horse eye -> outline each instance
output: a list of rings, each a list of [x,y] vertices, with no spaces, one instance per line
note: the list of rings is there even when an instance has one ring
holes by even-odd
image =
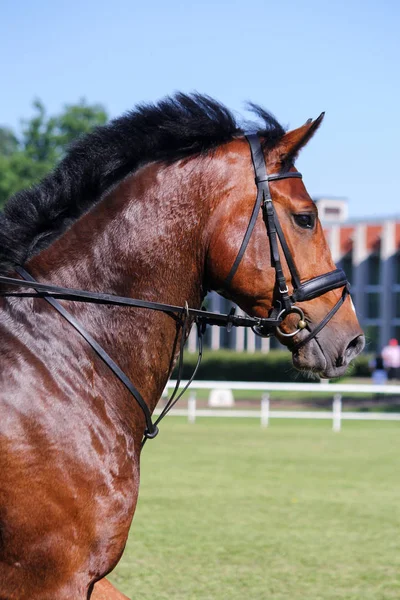
[[[301,227],[305,229],[313,229],[315,220],[314,215],[310,214],[297,214],[295,215],[294,216],[295,222]]]

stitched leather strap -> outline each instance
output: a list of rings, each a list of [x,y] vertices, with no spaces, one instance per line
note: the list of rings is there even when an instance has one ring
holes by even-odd
[[[249,242],[250,238],[255,226],[259,212],[263,199],[263,195],[262,190],[258,189],[257,197],[247,229],[240,248],[238,253],[232,266],[230,271],[225,280],[225,285],[229,286],[230,285],[235,274],[242,259]]]
[[[257,195],[256,200],[249,223],[239,250],[234,262],[224,282],[225,285],[230,285],[246,250],[256,223],[259,211],[263,202],[271,199],[271,195],[268,182],[290,178],[303,178],[300,172],[292,172],[267,174],[264,155],[262,149],[259,138],[257,134],[249,134],[246,137],[250,146],[252,162],[255,173],[255,182],[257,186]],[[277,252],[273,251],[279,262],[279,252],[276,244],[275,244]],[[268,225],[267,230],[269,235]]]
[[[173,315],[180,315],[187,308],[178,306],[118,296],[111,294],[94,292],[70,288],[66,288],[54,285],[35,282],[35,288],[37,292],[41,297],[51,297],[57,299],[72,300],[78,302],[84,302],[122,306],[127,306],[148,309],[167,313]],[[278,319],[267,319],[238,315],[232,313],[226,314],[218,313],[192,308],[188,308],[189,315],[195,318],[197,322],[207,325],[245,327],[261,326],[263,324],[273,327],[279,325],[281,321]],[[12,286],[31,289],[33,286],[26,281],[6,276],[0,276],[0,283]],[[0,292],[0,296],[32,297],[31,293],[20,293]]]
[[[225,282],[230,284],[246,249],[257,218],[258,208],[261,204],[270,247],[271,265],[275,270],[277,296],[270,316],[276,316],[283,308],[289,313],[296,303],[311,300],[337,288],[344,286],[341,298],[316,328],[303,340],[293,346],[292,351],[296,350],[315,337],[339,309],[349,292],[347,279],[343,270],[337,269],[329,273],[318,276],[302,283],[277,215],[274,209],[269,185],[269,181],[295,177],[302,177],[300,173],[294,172],[280,173],[268,175],[262,148],[258,135],[246,135],[250,146],[257,188],[257,197],[250,222],[238,254]],[[293,294],[289,296],[286,279],[283,272],[279,249],[278,238],[291,275]],[[258,335],[270,335],[271,330],[267,325],[253,328]]]
[[[294,290],[292,297],[295,302],[299,302],[311,300],[334,289],[348,285],[347,277],[344,271],[340,268],[325,274],[323,274],[301,284],[298,288]]]
[[[292,285],[294,290],[301,287],[300,277],[293,259],[282,229],[278,218],[275,212],[275,224],[280,243],[291,275]]]

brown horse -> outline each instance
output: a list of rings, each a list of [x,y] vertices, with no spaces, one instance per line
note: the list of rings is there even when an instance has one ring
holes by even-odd
[[[11,198],[0,218],[0,272],[15,276],[14,268],[22,264],[37,281],[149,300],[199,308],[207,290],[214,289],[237,302],[249,315],[268,316],[276,293],[275,269],[271,267],[270,247],[260,213],[238,269],[226,283],[253,210],[256,190],[249,146],[230,111],[208,97],[179,95],[153,106],[145,106],[82,139],[70,152],[55,171],[38,186]],[[145,426],[144,415],[136,401],[82,337],[41,297],[10,297],[10,287],[2,285],[4,297],[0,299],[1,364],[0,479],[0,600],[63,600],[124,598],[102,578],[116,566],[125,546],[138,495],[141,441]],[[62,301],[64,305],[115,360],[139,390],[153,412],[173,368],[180,336],[179,322],[168,314],[144,309]],[[317,210],[299,177],[271,180],[271,197],[302,282],[335,269],[317,215]],[[307,332],[302,330],[292,338],[280,337],[292,348],[294,365],[330,378],[342,374],[350,361],[363,348],[363,337],[349,296],[337,312],[312,340],[296,348]],[[322,117],[288,133],[267,112],[254,107],[265,123],[260,132],[268,173],[296,172],[293,166],[297,154],[317,130]],[[299,303],[311,332],[342,297],[343,287]],[[299,317],[292,313],[282,324],[282,333],[296,326]],[[282,267],[290,287],[291,276],[285,261]]]

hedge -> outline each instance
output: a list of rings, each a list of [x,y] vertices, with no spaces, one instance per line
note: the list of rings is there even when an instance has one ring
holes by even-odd
[[[257,352],[251,354],[225,350],[214,351],[206,350],[204,354],[196,379],[207,380],[238,381],[300,382],[320,381],[315,375],[299,372],[293,367],[290,353],[286,351],[274,350],[266,354]],[[347,375],[354,377],[367,377],[371,375],[368,364],[371,357],[367,355],[361,355],[354,362]],[[185,353],[183,375],[183,379],[188,379],[191,375],[197,360],[197,354]],[[172,376],[176,378],[176,368]]]

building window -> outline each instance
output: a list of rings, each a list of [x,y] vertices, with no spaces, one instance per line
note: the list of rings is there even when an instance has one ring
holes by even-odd
[[[394,292],[394,317],[396,318],[400,318],[400,292],[396,292],[395,294]]]
[[[381,263],[379,254],[373,254],[368,257],[367,262],[368,272],[367,270],[368,285],[379,285],[380,281],[380,269]]]
[[[353,282],[353,264],[352,253],[350,252],[344,256],[343,257],[341,261],[341,266],[342,268],[345,272],[348,280],[350,284]]]
[[[380,294],[375,292],[367,293],[367,318],[372,319],[379,318],[380,314]]]
[[[324,212],[326,216],[329,216],[340,217],[341,213],[340,208],[338,207],[326,206]]]
[[[394,257],[394,283],[396,284],[400,284],[400,253],[398,252],[397,252]]]

